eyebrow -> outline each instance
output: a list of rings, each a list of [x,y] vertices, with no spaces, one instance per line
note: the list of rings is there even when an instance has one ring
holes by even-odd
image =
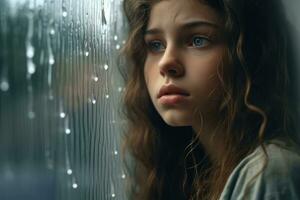
[[[207,26],[217,29],[221,28],[218,25],[211,22],[205,21],[194,21],[190,22],[184,23],[179,26],[179,29],[191,29],[196,27]],[[154,29],[147,29],[144,33],[144,35],[149,35],[158,34],[162,33],[162,30],[157,28],[152,28]]]

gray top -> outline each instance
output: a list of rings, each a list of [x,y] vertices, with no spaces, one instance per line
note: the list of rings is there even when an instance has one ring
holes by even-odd
[[[265,155],[261,147],[259,147],[252,153],[243,159],[234,170],[231,174],[227,182],[221,195],[220,200],[243,200],[247,199],[252,200],[300,200],[300,151],[294,146],[280,140],[273,140],[265,144],[268,156],[268,163],[264,171],[257,176],[256,176],[261,170],[264,164]]]

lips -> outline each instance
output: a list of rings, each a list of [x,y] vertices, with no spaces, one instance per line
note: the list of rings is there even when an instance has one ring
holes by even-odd
[[[158,96],[157,94],[157,98],[159,98],[166,95],[178,95],[189,96],[190,94],[185,90],[174,85],[164,85],[159,91]]]

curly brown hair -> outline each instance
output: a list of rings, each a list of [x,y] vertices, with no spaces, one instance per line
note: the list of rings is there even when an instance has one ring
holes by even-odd
[[[123,157],[128,150],[134,161],[133,168],[125,161],[130,175],[129,198],[138,200],[183,199],[218,199],[230,174],[240,161],[260,145],[264,148],[264,141],[280,136],[287,137],[297,142],[297,128],[296,123],[298,116],[296,103],[298,98],[296,91],[295,63],[291,38],[291,29],[279,1],[243,0],[202,0],[220,13],[224,20],[224,33],[227,44],[227,50],[223,59],[223,63],[218,71],[218,76],[222,84],[223,94],[219,109],[221,119],[218,125],[223,128],[225,150],[222,155],[222,160],[217,164],[212,163],[198,139],[198,134],[193,131],[191,127],[173,127],[166,124],[155,109],[152,103],[145,83],[143,67],[147,55],[145,42],[143,40],[152,6],[160,0],[124,0],[123,8],[128,21],[129,29],[128,39],[122,50],[126,61],[125,68],[121,69],[125,83],[124,102],[123,112],[127,120],[123,143]],[[222,69],[225,65],[233,66],[229,72]],[[199,113],[199,123],[201,123],[201,117]],[[265,167],[267,163],[267,155],[266,153]],[[172,132],[172,138],[167,134]]]

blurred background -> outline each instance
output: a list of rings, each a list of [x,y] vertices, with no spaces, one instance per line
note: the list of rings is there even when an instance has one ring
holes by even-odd
[[[125,185],[127,177],[121,158],[120,151],[121,135],[124,122],[118,113],[120,106],[120,97],[124,90],[118,68],[123,63],[119,56],[120,50],[125,43],[127,26],[122,11],[122,0],[0,0],[0,200],[7,200],[78,200],[103,200],[110,199],[125,200]],[[295,28],[295,42],[299,47],[300,17],[298,11],[300,7],[300,0],[285,0],[284,2],[288,17]]]

